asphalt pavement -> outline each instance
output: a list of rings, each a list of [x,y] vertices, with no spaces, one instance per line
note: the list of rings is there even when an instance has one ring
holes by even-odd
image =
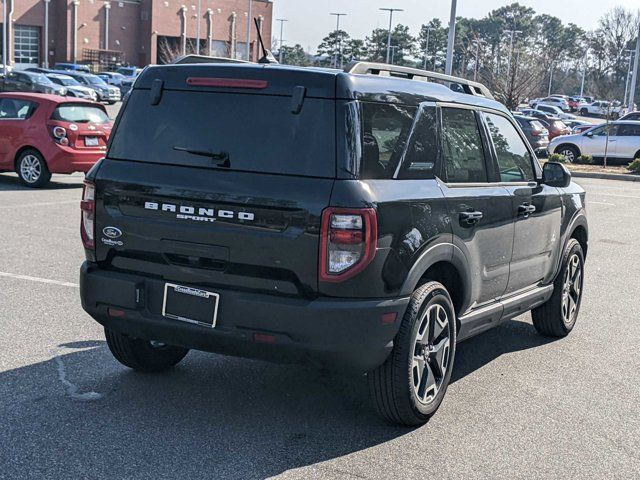
[[[273,476],[290,479],[337,478],[413,479],[436,478],[469,479],[640,478],[640,399],[639,236],[640,184],[580,178],[586,190],[591,232],[582,309],[576,328],[568,338],[554,341],[537,336],[527,314],[459,345],[451,387],[439,412],[427,425],[413,429],[389,426],[377,417],[368,403],[365,378],[330,375],[306,367],[278,365],[192,352],[172,372],[156,375],[135,373],[119,365],[108,351],[101,328],[81,310],[77,282],[83,255],[79,237],[81,174],[69,177],[54,175],[50,190],[23,189],[14,174],[0,175],[0,479],[56,478],[160,479],[165,478],[260,479]]]

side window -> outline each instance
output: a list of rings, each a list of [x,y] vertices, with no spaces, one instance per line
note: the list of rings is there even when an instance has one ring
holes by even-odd
[[[487,182],[487,175],[482,140],[474,112],[466,109],[442,108],[442,115],[443,157],[446,181],[454,183],[470,183]]]
[[[405,150],[417,108],[390,104],[362,103],[362,119],[363,161],[361,171],[361,178],[368,179],[392,179],[398,164]]]
[[[434,171],[437,154],[437,116],[435,107],[423,107],[419,112],[409,139],[409,143],[403,163],[398,175],[398,179],[429,179],[434,177]]]
[[[535,179],[534,175],[532,162],[532,158],[526,145],[514,126],[507,118],[497,115],[488,113],[483,115],[486,120],[496,153],[501,182],[507,182],[530,181]]]
[[[620,124],[618,127],[618,136],[640,136],[640,125],[628,124]]]
[[[9,99],[5,98],[0,101],[0,119],[28,119],[33,113],[37,105],[32,102],[14,99]]]
[[[595,136],[606,136],[607,134],[607,125],[603,125],[599,127],[592,130],[591,129],[591,133]],[[616,136],[617,134],[617,125],[609,125],[608,128],[608,135],[611,136]]]

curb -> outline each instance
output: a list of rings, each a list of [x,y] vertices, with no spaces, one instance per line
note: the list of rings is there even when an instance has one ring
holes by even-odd
[[[570,171],[573,178],[585,178],[602,179],[615,180],[635,182],[640,182],[640,175],[628,174],[595,173],[572,171]]]

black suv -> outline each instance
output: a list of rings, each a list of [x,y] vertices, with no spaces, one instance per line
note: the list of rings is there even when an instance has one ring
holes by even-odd
[[[248,64],[182,64],[147,68],[138,78],[117,119],[107,155],[88,173],[82,199],[82,238],[87,257],[81,269],[82,307],[105,328],[107,343],[118,362],[139,371],[161,371],[176,365],[192,349],[279,361],[301,361],[367,373],[374,404],[386,420],[409,425],[424,423],[439,407],[451,376],[457,343],[532,309],[534,327],[544,335],[563,337],[572,330],[580,307],[587,240],[585,194],[562,165],[548,162],[543,170],[510,113],[479,84],[417,70],[374,64],[358,64],[345,71]]]

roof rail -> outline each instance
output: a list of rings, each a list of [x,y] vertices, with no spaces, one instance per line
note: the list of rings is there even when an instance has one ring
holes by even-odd
[[[356,62],[351,63],[344,68],[345,73],[359,74],[380,75],[444,84],[453,90],[458,92],[458,89],[467,94],[494,99],[489,89],[483,84],[458,77],[448,75],[415,68],[387,64],[368,62]]]
[[[179,57],[170,63],[173,64],[192,64],[215,63],[252,63],[246,61],[223,57],[219,57],[200,55],[185,55]]]

